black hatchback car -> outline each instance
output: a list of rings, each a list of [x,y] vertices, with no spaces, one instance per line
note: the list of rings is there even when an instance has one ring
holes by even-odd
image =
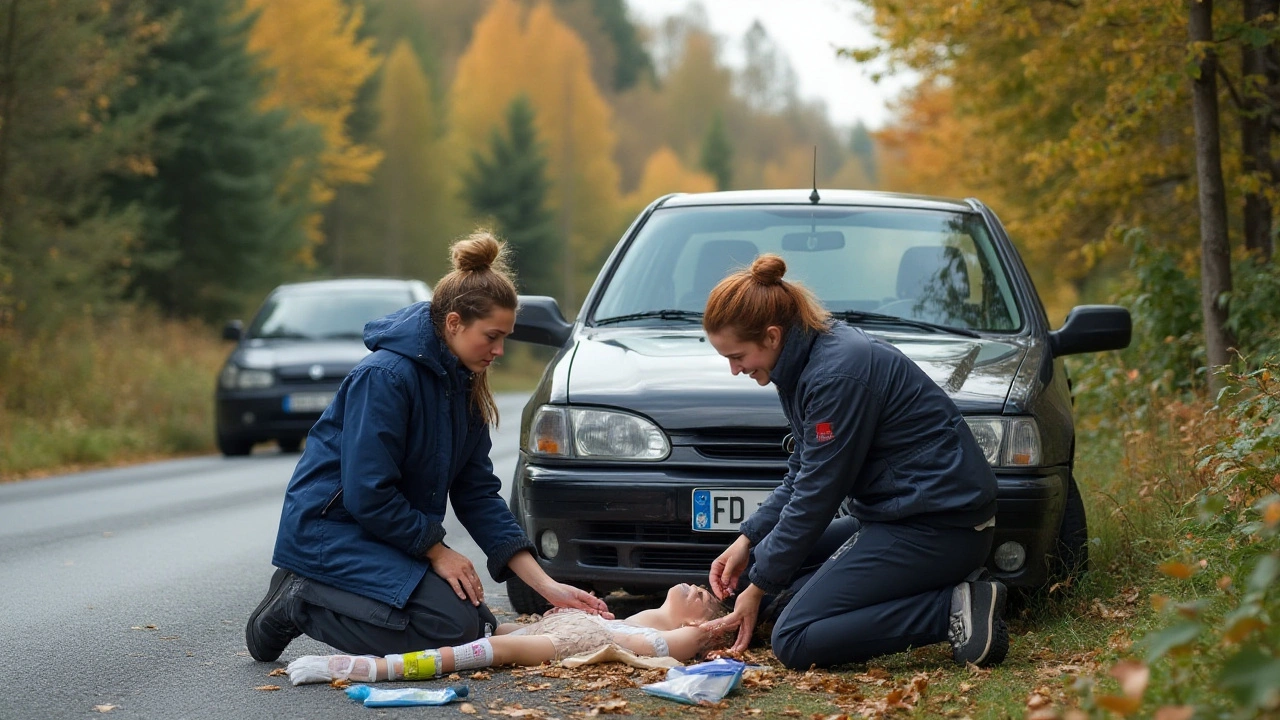
[[[246,330],[238,319],[224,327],[223,338],[238,341],[219,374],[215,394],[218,449],[226,456],[248,455],[255,443],[275,440],[285,452],[296,452],[349,371],[369,352],[362,338],[365,323],[416,302],[430,299],[430,288],[422,281],[372,278],[311,281],[282,285],[270,293]]]
[[[521,450],[511,492],[510,507],[537,547],[540,561],[551,577],[604,593],[620,588],[642,594],[680,582],[703,582],[715,557],[734,539],[738,525],[783,478],[791,444],[776,390],[732,373],[707,341],[700,324],[707,296],[717,282],[764,251],[782,255],[789,277],[810,288],[834,316],[891,341],[944,388],[961,409],[999,479],[996,541],[987,565],[994,576],[1013,586],[1039,586],[1061,573],[1084,566],[1087,556],[1086,518],[1073,471],[1075,442],[1069,381],[1061,358],[1069,354],[1123,348],[1130,342],[1130,313],[1115,306],[1077,306],[1054,332],[1026,269],[996,216],[977,200],[952,200],[865,192],[792,190],[673,195],[654,201],[635,221],[600,272],[575,324],[567,323],[551,298],[523,297],[514,338],[559,347],[523,414]],[[509,599],[521,613],[542,610],[541,599],[517,579],[508,582]]]

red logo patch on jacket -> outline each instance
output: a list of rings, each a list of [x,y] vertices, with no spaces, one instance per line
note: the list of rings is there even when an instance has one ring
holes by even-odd
[[[816,424],[815,429],[816,441],[820,443],[826,442],[833,439],[833,434],[832,427],[830,422],[821,422]]]

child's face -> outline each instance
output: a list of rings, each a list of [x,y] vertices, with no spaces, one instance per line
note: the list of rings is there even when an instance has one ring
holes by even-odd
[[[699,623],[711,619],[719,605],[719,601],[705,588],[681,583],[669,589],[664,605],[670,609],[674,616],[682,622],[689,623]]]

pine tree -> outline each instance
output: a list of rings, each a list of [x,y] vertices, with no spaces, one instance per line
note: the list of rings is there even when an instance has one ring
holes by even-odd
[[[316,173],[322,143],[316,126],[289,121],[286,110],[263,111],[264,74],[247,50],[247,37],[255,16],[245,12],[243,0],[188,0],[174,16],[174,24],[165,42],[156,47],[126,103],[145,104],[157,98],[170,98],[175,106],[156,126],[162,147],[153,176],[120,182],[117,198],[140,203],[148,218],[132,262],[134,288],[168,313],[217,320],[239,311],[292,272],[307,243],[304,223],[313,206],[309,196],[310,180]]]
[[[117,102],[141,56],[147,52],[161,28],[130,0],[39,0],[24,2],[0,3],[0,328],[12,326],[30,332],[58,325],[64,314],[107,309],[124,289],[126,248],[140,227],[140,214],[123,204],[111,203],[105,178],[110,174],[130,176],[151,172],[150,131],[158,112],[155,104],[123,109]]]
[[[733,171],[732,169],[733,151],[724,123],[722,115],[718,113],[714,116],[703,141],[700,159],[700,167],[715,178],[717,190],[727,190],[731,187]]]
[[[538,140],[533,106],[525,95],[520,95],[507,107],[505,132],[495,127],[491,133],[488,157],[477,151],[472,152],[473,170],[465,177],[465,196],[476,214],[493,217],[499,231],[510,244],[514,252],[518,280],[523,291],[532,294],[555,295],[560,286],[559,241],[554,228],[554,217],[548,208],[546,200],[550,186],[543,143]]]

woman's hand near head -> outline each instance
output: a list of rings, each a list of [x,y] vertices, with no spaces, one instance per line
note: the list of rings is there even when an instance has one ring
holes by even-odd
[[[442,543],[438,543],[427,551],[426,556],[431,563],[432,571],[448,582],[460,599],[467,600],[478,606],[484,599],[483,585],[471,561],[461,554],[447,547]]]
[[[752,583],[738,595],[733,612],[723,617],[708,621],[699,627],[709,634],[714,635],[737,630],[737,637],[730,651],[740,652],[746,649],[752,637],[754,628],[759,615],[759,610],[764,594],[763,590]]]
[[[713,562],[709,575],[709,584],[714,595],[720,600],[724,600],[736,593],[738,581],[748,562],[750,545],[747,536],[741,535]]]

